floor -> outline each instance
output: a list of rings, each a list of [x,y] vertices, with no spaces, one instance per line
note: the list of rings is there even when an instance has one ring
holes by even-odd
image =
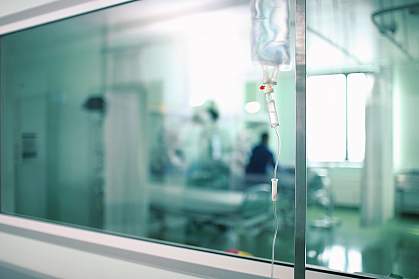
[[[333,230],[324,230],[308,227],[307,263],[311,264],[324,266],[329,268],[346,272],[360,272],[387,275],[391,273],[414,279],[419,278],[419,216],[399,216],[381,226],[370,227],[366,228],[360,225],[360,218],[359,211],[354,209],[337,209],[334,215],[341,220],[341,225]],[[319,216],[319,212],[312,210],[308,212],[309,220],[313,220]]]
[[[419,278],[419,216],[408,216],[398,217],[381,226],[365,228],[360,226],[360,216],[357,209],[335,209],[334,216],[340,220],[340,225],[332,229],[321,229],[308,225],[307,230],[307,264],[316,265],[344,272],[356,273],[357,272],[386,275],[391,273],[414,279]],[[233,252],[260,258],[270,258],[271,254],[272,234],[273,229],[270,224],[257,232],[247,231],[238,234],[233,230],[209,224],[192,224],[186,220],[174,217],[169,221],[172,225],[151,235],[154,238],[195,246],[224,251]],[[280,261],[293,262],[293,226],[281,226],[276,245],[276,259]],[[322,217],[322,211],[310,208],[307,214],[308,224],[312,224],[314,220]]]

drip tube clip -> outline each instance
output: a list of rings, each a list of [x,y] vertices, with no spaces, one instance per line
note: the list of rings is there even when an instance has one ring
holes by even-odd
[[[271,181],[272,191],[271,189],[272,195],[272,201],[276,201],[277,199],[277,189],[278,179],[276,178],[272,178]]]

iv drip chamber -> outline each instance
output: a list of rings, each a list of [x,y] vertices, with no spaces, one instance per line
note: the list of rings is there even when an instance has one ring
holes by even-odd
[[[271,128],[275,128],[275,127],[279,126],[279,122],[278,115],[276,108],[275,100],[274,99],[273,92],[269,93],[265,93],[265,99],[267,107],[268,114]]]

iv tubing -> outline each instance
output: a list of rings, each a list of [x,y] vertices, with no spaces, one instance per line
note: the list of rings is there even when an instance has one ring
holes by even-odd
[[[272,243],[271,267],[271,278],[273,279],[274,277],[274,271],[275,251],[275,245],[279,227],[279,222],[278,218],[277,213],[276,199],[271,202],[273,202],[274,226],[275,230]],[[278,127],[275,127],[274,130],[276,135],[277,141],[277,150],[275,166],[274,171],[274,179],[277,179],[277,172],[279,161],[281,146],[281,139],[278,131]]]
[[[273,201],[273,206],[274,220],[274,224],[275,230],[273,239],[272,243],[272,247],[271,266],[271,278],[273,279],[274,277],[274,270],[275,252],[275,245],[278,231],[279,227],[279,223],[277,215],[276,201]]]
[[[276,134],[277,140],[277,149],[276,160],[274,170],[274,177],[272,178],[277,178],[277,172],[279,161],[280,152],[281,148],[281,139],[278,131],[278,127],[275,127],[274,130]]]

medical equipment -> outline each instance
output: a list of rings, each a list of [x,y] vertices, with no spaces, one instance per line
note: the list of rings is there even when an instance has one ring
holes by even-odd
[[[251,5],[252,19],[252,59],[262,64],[264,83],[268,83],[275,82],[278,70],[290,70],[290,64],[289,37],[288,6],[288,0],[253,0]]]
[[[255,235],[264,231],[266,223],[270,220],[269,213],[271,209],[267,202],[270,198],[270,187],[265,184],[254,185],[243,190],[216,189],[190,186],[185,188],[183,184],[162,184],[154,183],[148,190],[148,196],[150,201],[152,218],[151,219],[152,224],[151,229],[155,232],[161,232],[162,228],[166,227],[166,216],[178,216],[187,219],[187,224],[196,225],[201,228],[206,227],[217,231],[218,236],[232,234],[237,241],[241,235],[250,233]],[[199,246],[209,247],[213,247],[213,238],[199,238]],[[234,243],[230,248],[240,248],[238,243]],[[189,236],[193,238],[194,234]]]
[[[263,74],[262,83],[258,89],[265,94],[265,99],[271,128],[273,128],[277,137],[277,154],[273,177],[271,180],[271,187],[274,217],[274,221],[275,231],[272,244],[271,277],[273,279],[273,273],[275,254],[275,243],[279,225],[278,221],[276,208],[278,179],[277,178],[278,160],[279,160],[281,144],[279,132],[279,120],[275,102],[274,91],[274,86],[277,85],[278,71],[290,69],[289,32],[288,11],[288,0],[254,0],[251,2],[252,24],[252,58],[261,65]]]

